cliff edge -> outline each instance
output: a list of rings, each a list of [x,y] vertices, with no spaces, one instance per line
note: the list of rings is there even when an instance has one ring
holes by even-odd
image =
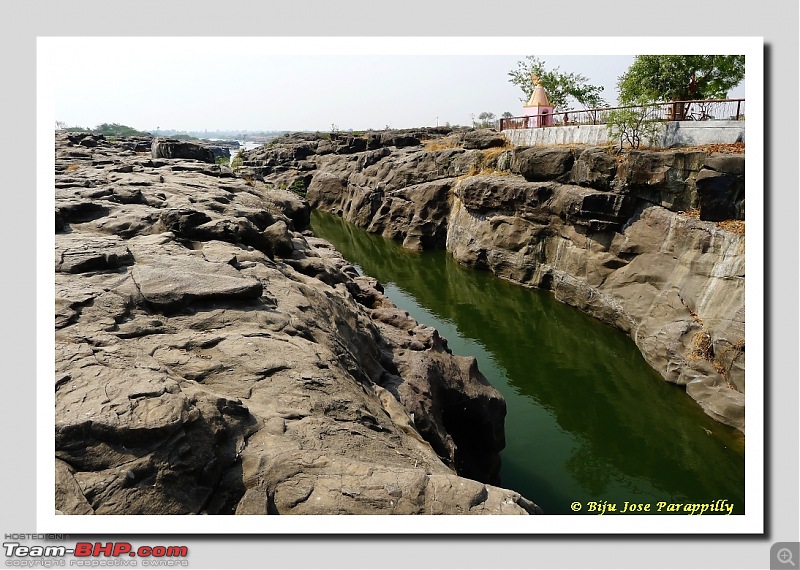
[[[290,136],[246,154],[242,172],[277,188],[290,188],[307,197],[311,206],[337,214],[369,231],[400,241],[410,249],[446,248],[462,264],[491,272],[522,285],[551,290],[556,298],[628,333],[649,363],[666,380],[683,386],[709,416],[744,431],[745,352],[744,327],[744,157],[742,145],[696,149],[636,150],[616,155],[611,148],[594,146],[511,148],[499,133],[488,131],[451,132],[446,129],[420,129],[400,132]]]

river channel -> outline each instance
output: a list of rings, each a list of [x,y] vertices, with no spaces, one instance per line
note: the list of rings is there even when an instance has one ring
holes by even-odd
[[[506,447],[502,453],[501,486],[515,490],[540,505],[547,514],[570,514],[572,502],[607,501],[611,503],[708,503],[723,499],[734,505],[734,514],[744,513],[744,435],[708,417],[682,388],[666,382],[645,362],[631,338],[554,299],[550,293],[511,284],[491,274],[462,267],[445,251],[410,252],[391,240],[367,232],[331,214],[312,212],[312,227],[316,235],[331,242],[361,273],[377,278],[392,301],[418,321],[437,328],[455,354],[476,356],[480,370],[507,400]]]

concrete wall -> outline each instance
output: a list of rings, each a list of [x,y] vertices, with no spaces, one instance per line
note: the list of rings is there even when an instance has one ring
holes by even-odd
[[[654,145],[663,148],[712,144],[730,144],[744,141],[745,122],[732,120],[711,120],[709,121],[675,121],[663,123],[662,131]],[[508,129],[501,132],[516,146],[541,146],[563,144],[584,144],[599,145],[615,142],[609,139],[606,125],[571,125],[529,129]],[[644,140],[643,145],[647,144]]]

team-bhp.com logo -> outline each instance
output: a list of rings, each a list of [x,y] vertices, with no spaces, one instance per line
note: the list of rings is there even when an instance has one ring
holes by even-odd
[[[188,547],[178,546],[145,545],[134,548],[130,542],[110,542],[104,543],[78,542],[72,547],[60,545],[24,545],[18,542],[4,542],[3,547],[7,558],[5,566],[33,567],[66,566],[66,556],[70,555],[75,558],[69,561],[69,566],[137,566],[137,558],[141,559],[141,566],[165,567],[187,566]],[[114,561],[101,559],[115,559]]]

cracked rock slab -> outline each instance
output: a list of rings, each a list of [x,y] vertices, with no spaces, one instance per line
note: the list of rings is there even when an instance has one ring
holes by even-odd
[[[260,297],[263,289],[261,283],[256,279],[246,277],[229,265],[187,257],[182,259],[164,258],[152,261],[147,265],[136,264],[131,271],[133,279],[142,295],[147,302],[159,307],[179,306],[193,301],[215,299],[251,299]]]

